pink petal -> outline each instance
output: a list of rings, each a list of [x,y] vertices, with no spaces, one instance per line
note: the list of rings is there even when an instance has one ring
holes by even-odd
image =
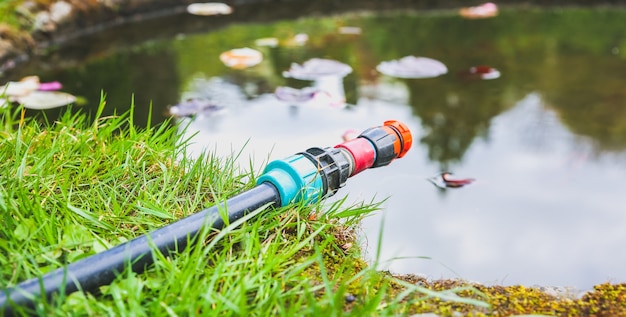
[[[52,82],[40,83],[38,89],[38,90],[43,91],[52,91],[59,90],[62,88],[62,84],[60,82],[56,81]]]

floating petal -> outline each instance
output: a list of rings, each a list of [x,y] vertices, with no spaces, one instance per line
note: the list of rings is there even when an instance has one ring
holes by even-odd
[[[232,13],[233,9],[228,5],[223,3],[212,2],[210,3],[197,3],[191,4],[187,6],[187,12],[194,15],[208,16],[215,15],[227,15]]]
[[[299,33],[295,35],[291,38],[292,39],[287,40],[285,44],[287,46],[302,46],[306,44],[308,42],[309,38],[308,34],[303,33]]]
[[[339,28],[339,32],[340,34],[359,35],[362,33],[362,29],[360,27],[348,26],[344,26]]]
[[[262,53],[256,50],[249,48],[240,48],[234,49],[225,52],[220,55],[220,60],[227,66],[236,69],[242,69],[254,66],[260,63],[263,58]]]
[[[463,178],[455,179],[451,178],[452,173],[446,172],[440,173],[442,174],[427,179],[436,186],[443,189],[448,188],[459,188],[470,184],[476,180],[472,178]]]
[[[70,94],[64,92],[38,91],[34,91],[24,96],[20,96],[15,98],[16,102],[20,103],[26,108],[39,110],[48,109],[64,106],[76,102],[76,97]]]
[[[62,84],[60,82],[56,81],[52,82],[40,83],[38,89],[38,90],[43,91],[54,91],[59,90],[62,88]]]
[[[302,45],[306,44],[307,41],[308,43],[309,38],[308,34],[302,33],[298,33],[300,34],[296,34],[293,39],[293,42],[298,45]]]
[[[381,62],[377,67],[377,70],[382,73],[389,76],[401,78],[430,78],[439,76],[447,73],[448,71],[447,67],[441,62],[437,60],[425,57],[406,56],[398,60],[388,61]]]
[[[467,70],[460,72],[459,75],[464,78],[471,80],[490,80],[499,78],[502,74],[496,69],[488,66],[482,65],[478,65],[480,66],[475,66],[471,67]]]
[[[258,39],[255,41],[255,45],[260,46],[272,47],[276,47],[279,45],[279,41],[278,39],[273,37],[268,37],[270,38],[262,38]]]
[[[317,58],[314,58],[307,61],[301,65],[293,63],[288,71],[283,72],[283,76],[289,78],[289,77],[302,80],[315,80],[321,77],[328,76],[336,76],[343,77],[352,72],[352,68],[348,65],[334,60]]]
[[[481,65],[479,66],[475,66],[470,68],[469,72],[472,74],[476,74],[480,76],[480,78],[486,80],[495,79],[500,77],[500,73],[497,69],[487,66]]]
[[[299,33],[295,35],[294,36],[292,40],[291,38],[291,41],[293,44],[301,46],[305,44],[309,41],[309,35],[305,33]]]
[[[452,173],[443,173],[442,172],[441,177],[446,185],[446,187],[452,188],[456,188],[464,186],[470,184],[476,180],[472,178],[468,178],[456,179],[451,178]]]
[[[37,90],[40,84],[39,82],[39,78],[35,76],[29,76],[25,77],[18,82],[11,81],[6,84],[0,88],[0,95],[4,95],[10,97],[15,97],[28,95],[32,92]]]
[[[177,117],[185,117],[189,116],[200,115],[209,116],[217,114],[223,111],[224,107],[216,104],[216,103],[208,99],[194,98],[183,102],[173,106],[169,108],[170,115]]]
[[[342,134],[342,138],[344,142],[357,138],[360,134],[360,132],[356,130],[352,129],[349,129],[343,132],[345,133]]]
[[[282,101],[290,102],[295,103],[303,103],[311,100],[321,91],[317,88],[313,87],[307,87],[300,89],[289,87],[276,87],[275,94],[276,98]]]
[[[476,6],[468,7],[460,9],[459,13],[463,17],[469,19],[478,19],[494,17],[498,14],[498,10],[497,5],[491,2],[489,2]]]

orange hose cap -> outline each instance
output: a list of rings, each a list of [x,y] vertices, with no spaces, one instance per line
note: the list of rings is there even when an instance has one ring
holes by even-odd
[[[397,155],[398,159],[402,157],[408,152],[412,145],[412,135],[409,129],[405,124],[395,120],[388,120],[384,122],[384,126],[390,127],[394,129],[398,135],[398,141],[397,139],[398,144],[394,145],[394,148],[399,148],[399,152]]]

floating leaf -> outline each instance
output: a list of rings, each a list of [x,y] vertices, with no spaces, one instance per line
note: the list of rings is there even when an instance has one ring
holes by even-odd
[[[498,14],[498,10],[497,5],[491,2],[489,2],[476,6],[468,7],[460,9],[459,13],[463,17],[469,19],[478,19],[494,17]]]
[[[214,115],[224,110],[224,107],[219,105],[212,101],[207,99],[199,98],[193,98],[173,106],[169,108],[170,115],[178,117],[183,117],[187,116],[200,115],[209,116]]]
[[[334,60],[317,58],[314,58],[307,61],[301,65],[293,63],[288,71],[283,72],[283,76],[289,78],[289,77],[302,80],[315,80],[321,77],[328,76],[336,76],[343,77],[352,72],[352,68],[348,65]]]
[[[476,180],[472,178],[459,178],[455,179],[451,177],[453,173],[444,172],[434,177],[428,178],[428,180],[436,186],[443,189],[448,188],[459,188],[470,184]]]
[[[40,110],[45,109],[49,109],[59,107],[73,103],[76,101],[76,97],[70,94],[62,92],[44,91],[34,91],[24,96],[15,97],[15,101],[21,104],[26,108]]]
[[[262,61],[263,57],[260,51],[249,48],[239,48],[237,49],[233,49],[225,52],[220,55],[220,60],[227,66],[236,69],[241,69],[250,67],[254,66],[258,64]]]
[[[447,73],[448,71],[447,67],[441,62],[437,60],[425,57],[406,56],[398,60],[386,61],[380,63],[376,68],[380,72],[386,75],[399,78],[430,78],[439,76]]]
[[[210,3],[197,3],[191,4],[187,6],[187,12],[194,15],[206,16],[217,15],[227,15],[232,13],[233,9],[228,5],[223,3],[212,2]]]

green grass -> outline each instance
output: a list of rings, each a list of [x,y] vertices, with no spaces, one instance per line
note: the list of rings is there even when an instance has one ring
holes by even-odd
[[[39,120],[24,118],[21,109],[0,109],[0,263],[0,287],[9,287],[153,230],[254,186],[255,171],[241,171],[233,162],[208,155],[193,160],[185,158],[185,141],[177,139],[177,126],[168,122],[153,128],[139,129],[133,125],[131,112],[108,117],[100,117],[105,104],[104,99],[95,117],[67,112],[55,122],[43,123]],[[436,298],[483,307],[485,303],[475,299],[478,293],[464,288],[457,289],[470,295],[462,298],[449,291],[439,293],[414,284],[402,282],[367,265],[362,259],[354,231],[360,219],[378,208],[376,203],[347,206],[341,201],[331,205],[295,206],[257,211],[258,216],[229,226],[218,233],[205,232],[199,244],[182,252],[176,257],[161,257],[144,273],[123,272],[112,285],[101,287],[98,295],[78,293],[38,301],[34,313],[43,316],[67,315],[152,316],[226,315],[285,316],[391,315],[414,310],[428,299]]]
[[[13,0],[0,0],[0,21],[11,25],[16,26],[18,25],[18,21],[15,13],[14,12],[15,8],[17,5],[17,1]]]

